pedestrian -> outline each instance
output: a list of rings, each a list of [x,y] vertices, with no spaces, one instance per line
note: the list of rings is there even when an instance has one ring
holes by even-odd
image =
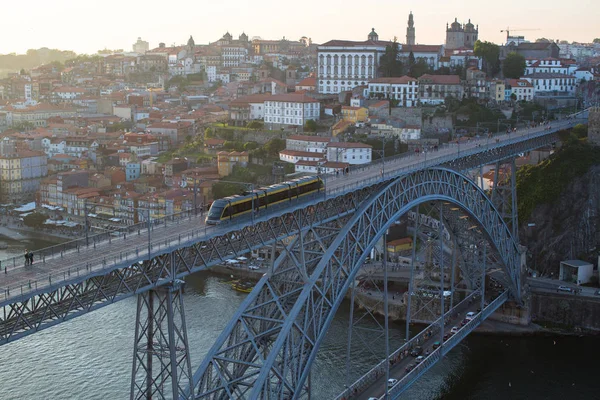
[[[30,265],[33,265],[33,259],[34,255],[33,252],[29,252],[29,261]]]
[[[25,266],[28,266],[29,264],[29,253],[27,249],[26,248],[24,255],[25,262]]]

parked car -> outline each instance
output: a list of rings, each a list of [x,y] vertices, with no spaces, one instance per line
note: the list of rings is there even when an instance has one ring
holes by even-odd
[[[251,270],[258,270],[259,268],[258,266],[252,265],[248,265],[248,268]]]
[[[423,348],[419,346],[417,346],[410,352],[411,356],[416,357],[422,354]]]
[[[563,287],[562,285],[557,288],[557,292],[560,291],[568,292],[572,292],[572,289],[570,287],[564,286]]]
[[[398,381],[397,379],[391,378],[389,379],[388,380],[388,388],[390,388],[394,386]]]
[[[425,358],[425,357],[421,355],[421,356],[416,357],[415,362],[418,364],[422,362]]]
[[[460,329],[456,326],[455,326],[451,329],[451,333],[454,334],[456,334],[459,330]]]

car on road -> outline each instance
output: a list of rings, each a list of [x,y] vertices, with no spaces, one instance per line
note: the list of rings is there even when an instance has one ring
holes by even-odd
[[[476,313],[477,312],[468,312],[465,319],[469,320],[469,321],[473,319],[475,317]]]
[[[398,380],[393,378],[389,378],[391,379],[388,379],[388,388],[390,388],[397,384],[398,382]]]
[[[378,400],[378,398],[374,397],[369,397],[368,400]]]
[[[461,323],[461,326],[465,326],[469,321],[468,319],[464,319]]]
[[[407,373],[413,370],[416,365],[414,364],[410,364],[405,368],[405,372]]]
[[[259,268],[258,266],[252,265],[248,265],[248,268],[251,270],[258,270]]]
[[[444,342],[448,340],[449,339],[451,335],[449,334],[445,334],[443,338],[443,340]]]
[[[456,326],[455,326],[451,329],[451,333],[454,334],[456,334],[459,330],[460,329]]]
[[[416,357],[422,354],[423,350],[422,347],[418,346],[411,351],[411,356]]]
[[[557,288],[557,292],[560,291],[568,292],[572,292],[572,289],[570,287],[561,285]]]
[[[440,347],[441,343],[440,345],[440,342],[436,341],[437,342],[434,342],[432,347],[434,350]]]
[[[600,296],[600,290],[598,290],[593,294],[598,295]]]
[[[421,356],[416,357],[415,362],[418,364],[422,362],[425,358],[425,357],[421,355]]]

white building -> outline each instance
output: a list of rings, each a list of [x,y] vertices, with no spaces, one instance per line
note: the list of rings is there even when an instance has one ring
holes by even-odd
[[[145,54],[149,49],[149,42],[145,41],[142,40],[141,37],[138,37],[137,42],[132,45],[132,49],[134,53],[136,53]]]
[[[583,80],[588,81],[593,81],[594,79],[594,75],[589,69],[583,68],[579,68],[574,72],[574,76],[575,76],[577,82],[579,82]]]
[[[368,81],[377,78],[380,58],[385,52],[386,46],[392,42],[379,41],[374,29],[369,35],[367,41],[362,42],[339,40],[332,40],[317,47],[317,58],[318,62],[317,73],[317,89],[319,93],[328,94],[336,94],[362,85],[366,85]]]
[[[53,90],[53,98],[57,100],[72,100],[84,94],[85,94],[85,90],[80,88],[74,87],[60,87]]]
[[[511,95],[515,94],[515,101],[532,101],[534,96],[534,89],[532,84],[528,80],[522,79],[506,79],[506,89],[511,89]]]
[[[563,64],[560,59],[552,58],[539,59],[533,58],[526,58],[526,64],[525,75],[530,75],[538,73],[544,73],[561,74],[566,75],[571,73],[570,66],[571,64]]]
[[[327,161],[347,163],[351,165],[371,163],[372,158],[372,146],[363,143],[341,142],[330,142],[327,147]]]
[[[593,274],[593,264],[579,260],[569,260],[560,262],[559,279],[563,281],[576,283],[578,285],[584,284],[589,282]]]
[[[418,79],[407,76],[402,77],[379,78],[369,81],[367,92],[365,95],[373,98],[382,97],[387,99],[399,100],[398,107],[415,107],[418,100]]]
[[[207,75],[208,82],[216,82],[217,80],[217,67],[215,66],[207,66],[205,70]]]
[[[316,100],[303,94],[282,94],[273,96],[265,102],[265,107],[264,122],[275,125],[290,125],[303,126],[309,120],[319,120],[320,114],[320,103]]]
[[[534,73],[536,74],[527,75],[521,78],[531,83],[534,89],[534,95],[545,92],[565,92],[570,94],[574,94],[576,87],[576,78],[573,76],[561,74],[549,73]]]
[[[246,63],[248,56],[248,49],[244,47],[240,46],[230,45],[226,45],[221,48],[221,59],[223,67],[237,67],[241,64]]]
[[[331,142],[331,138],[315,136],[305,135],[290,135],[286,140],[286,150],[292,150],[308,152],[326,153],[328,144]]]
[[[313,162],[321,161],[325,161],[324,153],[315,152],[301,151],[285,149],[279,152],[280,161],[283,161],[295,164],[301,161],[315,161]]]

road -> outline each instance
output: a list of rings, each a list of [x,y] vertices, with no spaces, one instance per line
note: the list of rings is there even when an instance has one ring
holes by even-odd
[[[453,327],[459,328],[457,334],[468,328],[460,325],[468,312],[474,312],[476,316],[481,310],[481,306],[480,297],[475,297],[474,301],[460,304],[452,310],[452,316],[445,324],[443,333],[444,337],[444,342],[453,335],[451,331]],[[417,365],[416,358],[410,355],[410,349],[408,349],[404,357],[393,364],[390,369],[389,378],[399,380],[408,374]],[[359,395],[351,398],[364,399],[381,398],[384,394],[386,384],[385,375],[383,375]],[[441,333],[429,335],[419,346],[422,348],[425,363],[428,353],[432,353],[434,343],[442,343]],[[492,300],[492,296],[485,295],[488,302]]]
[[[93,246],[79,246],[77,250],[59,251],[41,261],[38,252],[33,266],[24,266],[24,257],[17,257],[2,261],[1,265],[5,273],[0,273],[0,301],[37,289],[41,289],[80,274],[84,275],[103,270],[112,263],[135,262],[149,258],[147,229],[141,226],[137,231],[98,243]],[[390,179],[400,174],[445,163],[459,154],[462,156],[470,152],[482,152],[514,139],[546,131],[547,127],[543,126],[535,129],[526,129],[508,134],[502,134],[491,139],[482,138],[465,143],[445,145],[430,153],[406,154],[386,161],[383,167],[386,179]],[[152,228],[150,242],[152,246],[151,256],[181,244],[201,241],[209,235],[220,235],[239,227],[235,225],[205,226],[202,216],[190,216],[179,220],[165,219],[160,221]],[[353,170],[347,175],[332,175],[324,177],[328,197],[336,196],[379,181],[382,176],[382,164],[374,164]],[[553,123],[555,128],[571,126],[571,121]],[[299,206],[303,203],[292,203],[291,208]],[[261,213],[261,219],[265,219],[269,214]],[[251,221],[245,221],[246,226]]]
[[[538,292],[560,294],[568,296],[579,296],[592,297],[600,300],[600,293],[598,288],[587,287],[574,285],[569,283],[553,279],[545,278],[531,278],[532,277],[526,279],[533,292]],[[573,291],[570,292],[558,290],[559,286],[568,287]],[[581,291],[576,294],[577,290]]]

